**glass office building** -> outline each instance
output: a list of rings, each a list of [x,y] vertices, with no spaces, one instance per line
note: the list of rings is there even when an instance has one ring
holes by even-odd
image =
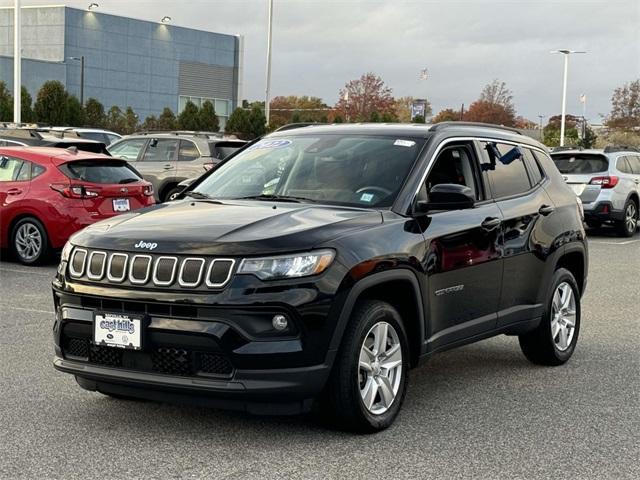
[[[60,6],[22,7],[22,82],[34,98],[41,85],[48,80],[60,80],[69,92],[80,98],[81,68],[79,58],[85,57],[84,100],[94,97],[104,105],[107,111],[113,104],[123,109],[130,105],[142,121],[146,116],[160,114],[164,107],[168,107],[178,114],[189,99],[198,105],[207,99],[212,101],[223,125],[230,113],[238,105],[242,87],[242,37],[205,31]],[[13,8],[0,8],[0,78],[13,90]]]

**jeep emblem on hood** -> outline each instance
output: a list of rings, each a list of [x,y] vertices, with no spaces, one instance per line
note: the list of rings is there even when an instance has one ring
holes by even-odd
[[[148,243],[143,241],[139,241],[138,243],[134,245],[134,248],[140,248],[144,249],[153,250],[157,247],[157,243]]]

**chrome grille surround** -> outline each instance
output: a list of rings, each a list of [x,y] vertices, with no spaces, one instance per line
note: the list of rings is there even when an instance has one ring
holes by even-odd
[[[107,256],[106,252],[96,251],[92,251],[88,257],[88,261],[86,265],[86,273],[87,277],[91,280],[100,280],[104,277],[106,260]],[[92,273],[91,268],[94,257],[102,257],[100,268],[100,274],[96,275]]]
[[[205,291],[211,289],[221,289],[229,283],[234,275],[237,263],[237,259],[180,255],[176,256],[167,255],[113,252],[76,247],[69,256],[68,273],[70,278],[88,283],[112,284],[122,287],[133,287],[146,286],[153,288],[170,289],[174,290],[191,289]],[[80,269],[74,269],[73,262],[76,258],[76,265]],[[91,271],[92,260],[95,268]],[[77,258],[78,253],[83,256]]]

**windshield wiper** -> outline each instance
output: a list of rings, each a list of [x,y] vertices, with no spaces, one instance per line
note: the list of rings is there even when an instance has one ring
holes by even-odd
[[[276,201],[289,202],[293,203],[312,202],[317,202],[316,200],[304,197],[292,196],[281,195],[271,194],[261,194],[259,195],[255,195],[236,198],[236,200],[253,200]]]
[[[208,194],[196,191],[189,191],[183,194],[187,196],[197,199],[211,199],[212,197]]]

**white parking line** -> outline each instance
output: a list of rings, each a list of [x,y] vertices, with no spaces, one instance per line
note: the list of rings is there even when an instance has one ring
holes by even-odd
[[[54,314],[55,312],[52,310],[46,310],[34,309],[30,308],[16,307],[4,304],[0,304],[0,308],[3,308],[16,310],[29,312],[38,313]]]
[[[626,245],[635,243],[640,242],[640,239],[636,239],[632,240],[618,242],[602,241],[589,240],[589,244],[593,244],[614,245]]]
[[[24,270],[8,268],[0,268],[0,272],[5,272],[3,271],[18,273],[22,273],[36,275],[42,276],[53,277],[53,274],[36,271]]]

